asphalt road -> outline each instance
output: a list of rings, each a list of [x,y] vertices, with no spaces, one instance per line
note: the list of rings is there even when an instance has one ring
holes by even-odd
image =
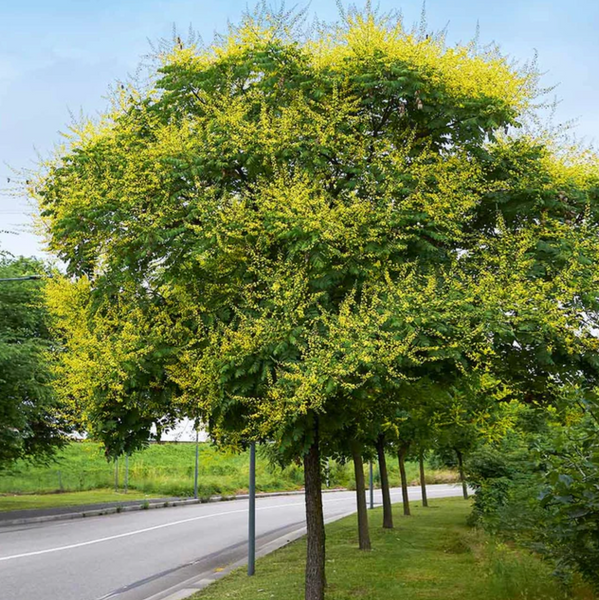
[[[153,510],[31,525],[0,528],[0,600],[143,600],[166,597],[164,590],[176,589],[177,584],[203,573],[210,573],[244,557],[246,553],[248,500],[230,501]],[[302,527],[305,523],[303,495],[257,498],[257,549]],[[325,518],[330,519],[355,511],[355,492],[323,493]],[[461,488],[451,485],[430,485],[428,489],[430,498],[461,495]],[[392,489],[392,502],[400,502],[400,489]],[[410,498],[419,499],[420,489],[410,488]],[[375,494],[375,503],[380,504],[380,492]]]

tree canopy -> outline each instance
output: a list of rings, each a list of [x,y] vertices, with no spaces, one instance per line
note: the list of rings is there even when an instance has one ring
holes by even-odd
[[[66,262],[69,275],[85,281],[84,319],[92,334],[112,340],[116,358],[85,360],[79,374],[92,388],[90,413],[112,428],[125,396],[146,402],[146,423],[177,406],[181,414],[203,416],[215,440],[236,446],[251,440],[275,440],[287,458],[304,457],[306,468],[318,469],[319,442],[355,429],[383,395],[416,401],[425,385],[455,386],[466,378],[494,398],[548,401],[564,387],[585,387],[594,375],[597,342],[588,323],[596,313],[598,177],[595,157],[560,154],[547,141],[518,134],[517,129],[535,101],[537,75],[516,67],[495,50],[479,51],[473,46],[446,47],[442,37],[408,32],[400,22],[368,11],[347,13],[342,23],[302,37],[286,19],[249,17],[210,47],[176,45],[163,55],[150,88],[119,90],[111,110],[96,123],[88,122],[73,130],[70,145],[48,164],[34,188],[50,232],[50,247]],[[321,581],[306,597],[322,598],[323,553],[307,569]],[[319,491],[319,472],[306,473],[308,496]],[[167,401],[151,393],[167,382],[174,387]],[[81,349],[86,330],[71,336],[71,348]],[[81,379],[66,380],[81,391]]]

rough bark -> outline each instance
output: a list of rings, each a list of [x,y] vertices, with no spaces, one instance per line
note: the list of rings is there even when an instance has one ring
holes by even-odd
[[[383,528],[393,529],[393,524],[392,509],[390,495],[390,490],[388,474],[386,462],[385,449],[385,439],[383,433],[377,437],[376,446],[379,465],[379,470],[381,482],[381,486],[383,506]]]
[[[324,595],[326,583],[325,574],[325,534],[322,499],[319,440],[317,430],[314,440],[308,452],[304,457],[305,500],[306,506],[307,538],[307,552],[305,576],[305,600],[324,600]]]
[[[371,550],[371,545],[369,533],[365,483],[363,462],[359,446],[354,444],[352,447],[352,454],[354,465],[356,485],[357,508],[359,540],[359,549],[367,551]]]
[[[405,468],[405,457],[408,450],[408,446],[402,446],[398,453],[398,458],[401,481],[403,512],[404,516],[409,516],[411,514],[410,509],[408,491],[407,478]]]
[[[462,486],[463,496],[466,501],[469,497],[467,485],[464,472],[463,461],[463,457],[462,452],[456,449],[456,453],[458,460],[459,471],[460,479]]]
[[[420,448],[419,457],[419,461],[420,483],[421,487],[422,503],[423,507],[428,507],[428,502],[426,484],[425,478],[424,459],[424,451]]]

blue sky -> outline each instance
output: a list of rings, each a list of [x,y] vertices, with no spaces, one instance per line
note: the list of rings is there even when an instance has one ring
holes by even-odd
[[[0,230],[9,230],[13,233],[0,233],[0,247],[16,254],[42,254],[40,241],[31,230],[30,208],[25,199],[16,199],[1,191],[11,173],[7,164],[16,168],[34,168],[38,152],[45,157],[61,139],[60,131],[64,131],[70,120],[69,111],[94,115],[106,105],[105,95],[110,84],[134,71],[142,56],[150,50],[148,41],[171,36],[173,24],[185,34],[191,24],[208,42],[216,31],[225,31],[227,20],[237,21],[246,6],[246,1],[237,0],[0,0]],[[472,39],[479,21],[481,42],[497,41],[506,53],[520,60],[530,59],[536,48],[545,86],[560,84],[555,93],[561,101],[557,113],[558,121],[577,119],[576,136],[599,143],[599,0],[510,0],[478,2],[470,0],[427,0],[427,18],[431,29],[436,30],[448,26],[448,42],[453,43]],[[418,20],[422,5],[421,0],[400,2],[381,0],[380,9],[401,9],[408,25]],[[335,0],[313,0],[310,10],[322,19],[336,19],[337,11]]]

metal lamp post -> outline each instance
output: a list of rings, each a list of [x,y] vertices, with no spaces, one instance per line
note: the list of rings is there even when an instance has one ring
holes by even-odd
[[[45,278],[52,278],[50,277],[52,276],[35,274],[33,275],[19,277],[7,278],[0,278],[0,282],[26,281],[29,280],[37,280]]]
[[[194,498],[198,500],[198,482],[199,460],[199,433],[197,423],[196,428],[195,451],[195,460],[194,483]]]
[[[255,494],[256,493],[255,484],[256,450],[254,441],[250,445],[249,486],[249,507],[248,530],[248,576],[253,576],[255,573]]]
[[[370,495],[370,509],[374,509],[374,483],[373,466],[373,462],[371,459],[369,462],[369,473]]]

